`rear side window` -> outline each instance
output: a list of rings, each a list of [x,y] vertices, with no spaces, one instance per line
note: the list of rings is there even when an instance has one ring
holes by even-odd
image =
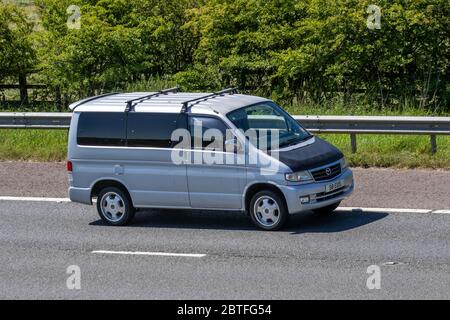
[[[183,127],[180,123],[180,114],[147,113],[131,113],[128,115],[127,134],[128,147],[141,147],[164,148],[172,148],[172,143],[171,138],[173,133],[177,128],[177,122],[179,127]]]
[[[78,125],[77,143],[80,145],[99,146],[125,146],[125,126],[126,122],[124,113],[91,112],[84,113],[81,113],[79,118]]]

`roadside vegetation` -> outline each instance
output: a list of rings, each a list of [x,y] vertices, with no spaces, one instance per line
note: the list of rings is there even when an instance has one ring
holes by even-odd
[[[376,2],[380,12],[370,11],[374,1],[366,0],[167,0],[163,1],[155,0],[0,0],[0,83],[17,83],[20,77],[30,83],[44,84],[48,87],[35,93],[35,99],[44,99],[59,91],[64,101],[68,103],[90,95],[136,87],[149,90],[150,86],[141,85],[159,83],[161,88],[170,83],[179,84],[183,90],[215,90],[231,86],[239,87],[242,91],[269,97],[284,105],[363,105],[374,112],[384,109],[402,110],[406,106],[434,113],[449,113],[450,97],[450,18],[450,2],[446,0],[380,0]],[[374,25],[378,13],[380,25]]]
[[[45,88],[30,90],[28,100],[18,90],[0,89],[0,111],[68,111],[63,106],[87,96],[113,91],[151,91],[178,85],[185,91],[208,91],[236,86],[243,92],[272,98],[292,114],[374,115],[423,115],[450,116],[450,2],[446,0],[380,0],[375,3],[381,10],[381,25],[373,28],[368,27],[370,0],[164,0],[35,0],[0,0],[0,84],[43,84]],[[450,168],[450,137],[438,137],[438,154],[430,155],[429,137],[403,136],[358,136],[358,154],[350,154],[348,137],[344,135],[328,135],[324,137],[344,149],[354,166],[373,166]],[[65,132],[25,130],[0,130],[0,159],[14,159],[52,161],[65,159]],[[57,91],[63,108],[55,104]],[[6,100],[21,100],[10,105]]]

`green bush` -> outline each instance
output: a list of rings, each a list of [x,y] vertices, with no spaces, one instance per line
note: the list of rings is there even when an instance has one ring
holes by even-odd
[[[126,88],[131,83],[137,82],[141,83],[158,76],[165,77],[183,70],[190,65],[196,42],[191,32],[183,27],[186,22],[185,9],[196,4],[187,0],[148,1],[142,0],[131,1],[119,0],[98,1],[38,0],[43,28],[39,35],[40,71],[43,81],[61,89],[76,98],[118,88]],[[66,22],[68,16],[66,10],[70,4],[78,5],[81,13],[81,29],[67,29]]]
[[[38,71],[33,80],[50,85],[51,91],[59,87],[66,101],[79,99],[89,95],[112,90],[139,87],[156,79],[163,79],[180,84],[185,90],[211,90],[235,85],[244,91],[271,97],[284,104],[317,105],[362,105],[372,110],[417,108],[427,113],[440,114],[450,109],[450,2],[446,0],[167,0],[37,0],[40,26],[30,37],[31,25],[24,20],[23,7],[0,4],[0,79],[33,69]],[[381,29],[368,29],[368,7],[373,4],[381,7]],[[81,29],[69,29],[67,25],[69,5],[78,5],[81,11]]]
[[[417,0],[405,1],[380,0],[375,3],[381,7],[381,29],[370,30],[367,25],[368,14],[366,10],[373,0],[308,0],[304,1],[290,0],[211,0],[203,7],[190,10],[192,18],[188,26],[200,36],[200,42],[195,54],[196,68],[207,66],[219,70],[219,77],[225,83],[230,83],[282,99],[319,102],[335,97],[337,91],[345,103],[361,92],[365,93],[364,97],[380,106],[387,104],[395,106],[413,103],[421,107],[437,108],[448,107],[449,101],[450,4],[449,0]]]

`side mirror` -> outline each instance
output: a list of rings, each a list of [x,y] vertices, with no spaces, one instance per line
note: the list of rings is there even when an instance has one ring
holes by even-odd
[[[240,153],[243,151],[243,147],[241,143],[239,142],[237,138],[233,138],[225,141],[225,151],[229,152],[229,150],[233,150],[234,153]]]

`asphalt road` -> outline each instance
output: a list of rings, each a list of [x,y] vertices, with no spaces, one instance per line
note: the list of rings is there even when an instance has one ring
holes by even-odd
[[[399,213],[351,211],[338,211],[334,216],[320,217],[309,213],[293,217],[288,228],[280,232],[259,232],[245,215],[232,213],[159,211],[139,212],[132,226],[119,228],[105,226],[98,218],[93,207],[69,203],[14,201],[0,201],[0,299],[271,299],[413,299],[450,299],[450,214],[421,214],[410,212]],[[449,173],[428,171],[400,171],[390,180],[375,188],[383,171],[357,169],[356,176],[360,188],[367,188],[367,192],[360,191],[344,205],[348,206],[449,209],[448,196]],[[4,164],[0,164],[0,196],[64,196],[64,181],[55,182],[45,173],[49,166],[44,164],[35,174],[26,171],[35,164],[21,164],[21,171],[5,170]],[[367,267],[377,265],[381,270],[381,290],[369,290],[365,284],[368,278]],[[103,254],[92,253],[99,250],[133,252],[200,254],[204,257]],[[67,289],[67,268],[73,265],[79,266],[81,273],[81,290]],[[65,176],[64,171],[56,170],[51,173],[54,177]],[[417,186],[408,182],[410,176],[416,177]],[[386,199],[387,205],[383,205],[376,199]],[[441,186],[434,186],[429,181],[440,182]],[[416,189],[422,191],[422,197],[418,196]],[[428,179],[419,181],[424,174]]]
[[[249,299],[337,299],[450,298],[450,214],[416,214],[412,213],[390,214],[383,213],[341,212],[329,217],[318,217],[311,214],[295,217],[287,230],[274,233],[257,231],[246,217],[241,214],[201,212],[182,213],[178,212],[141,212],[132,226],[123,228],[108,227],[99,221],[92,208],[69,203],[49,203],[0,201],[2,222],[0,226],[0,299],[60,299],[64,298],[85,299]],[[130,256],[93,254],[97,250],[207,254],[202,258],[155,256]],[[377,264],[381,269],[381,290],[370,290],[366,287],[367,267]],[[68,290],[66,269],[71,265],[78,265],[81,271],[81,290]],[[389,262],[401,263],[394,266],[383,266]]]

